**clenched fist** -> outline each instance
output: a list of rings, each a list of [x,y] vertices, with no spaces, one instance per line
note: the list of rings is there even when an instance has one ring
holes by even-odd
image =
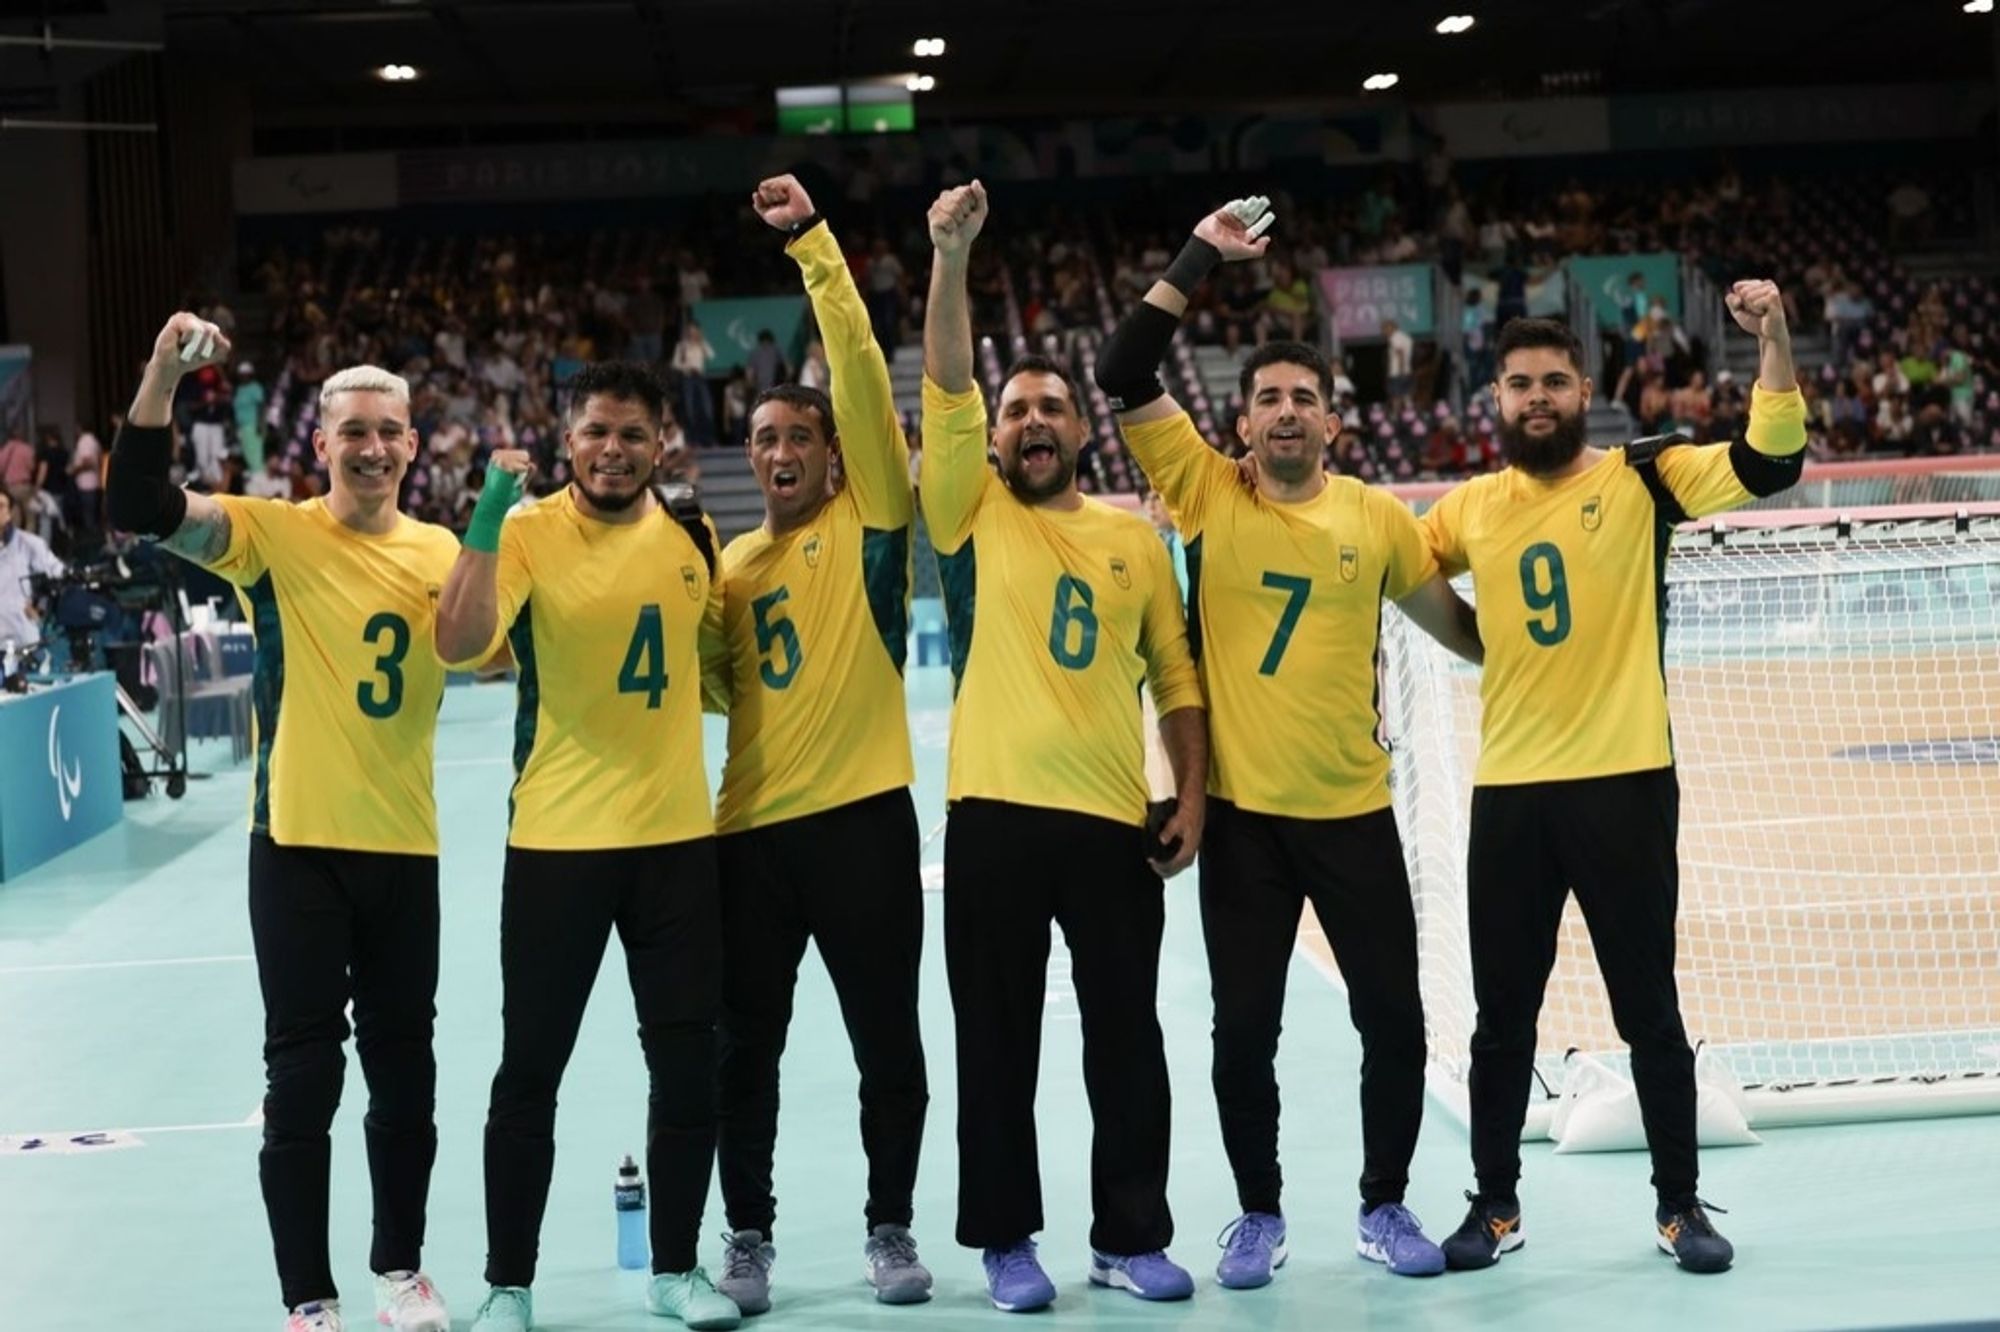
[[[927,218],[930,235],[935,248],[941,253],[949,255],[964,253],[982,229],[988,214],[986,194],[982,183],[976,180],[968,185],[943,191],[930,209]]]

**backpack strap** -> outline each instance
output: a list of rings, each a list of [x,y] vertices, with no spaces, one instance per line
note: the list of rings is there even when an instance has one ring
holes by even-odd
[[[1624,447],[1625,463],[1635,470],[1652,497],[1660,520],[1672,526],[1688,521],[1690,517],[1659,474],[1657,463],[1659,454],[1670,447],[1694,442],[1686,433],[1674,432],[1634,439]]]
[[[681,526],[703,556],[711,580],[716,575],[717,560],[712,537],[695,487],[684,482],[673,482],[662,485],[657,495],[673,520]]]

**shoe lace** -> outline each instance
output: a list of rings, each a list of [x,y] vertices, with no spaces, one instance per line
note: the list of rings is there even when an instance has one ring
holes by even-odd
[[[494,1287],[488,1294],[481,1306],[478,1317],[483,1317],[489,1314],[509,1309],[514,1312],[526,1314],[526,1301],[520,1289],[508,1287]]]
[[[725,1244],[722,1269],[724,1280],[743,1280],[761,1276],[764,1266],[760,1240],[752,1241],[747,1233],[725,1232],[722,1238]]]
[[[1217,1237],[1217,1247],[1236,1253],[1252,1249],[1264,1242],[1267,1232],[1272,1228],[1267,1215],[1259,1213],[1245,1213],[1230,1222]]]
[[[1031,1242],[1025,1242],[1012,1248],[1001,1251],[995,1260],[1001,1277],[1031,1276],[1037,1267],[1035,1245]]]
[[[879,1233],[873,1237],[876,1254],[898,1266],[915,1265],[918,1255],[914,1239],[908,1230],[896,1229]]]
[[[1697,1198],[1689,1204],[1671,1209],[1671,1214],[1682,1219],[1685,1229],[1704,1237],[1713,1237],[1717,1233],[1707,1214],[1711,1212],[1727,1215],[1729,1211]]]
[[[414,1273],[393,1283],[391,1290],[391,1300],[398,1311],[405,1311],[435,1300],[436,1292],[428,1277],[421,1273]]]
[[[1368,1215],[1368,1220],[1390,1239],[1404,1238],[1422,1235],[1421,1223],[1409,1209],[1400,1203],[1384,1203]]]

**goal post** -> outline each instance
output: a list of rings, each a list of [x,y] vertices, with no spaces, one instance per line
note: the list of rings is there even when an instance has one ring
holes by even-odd
[[[1689,1036],[1738,1088],[1750,1126],[2000,1111],[2000,502],[1874,508],[1742,511],[1682,528],[1669,563],[1668,691],[1682,797],[1677,975]],[[1478,671],[1451,657],[1391,607],[1383,626],[1383,723],[1393,756],[1394,798],[1416,900],[1433,1091],[1462,1117],[1474,1014],[1466,933],[1465,871],[1467,815],[1478,746]],[[1571,901],[1541,1018],[1528,1136],[1545,1135],[1572,1049],[1614,1069],[1626,1067],[1581,917]]]

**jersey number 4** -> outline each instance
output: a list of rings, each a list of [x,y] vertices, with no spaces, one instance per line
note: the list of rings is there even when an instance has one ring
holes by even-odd
[[[648,710],[659,709],[670,678],[666,669],[663,621],[658,603],[642,605],[617,681],[618,692],[646,694]]]

